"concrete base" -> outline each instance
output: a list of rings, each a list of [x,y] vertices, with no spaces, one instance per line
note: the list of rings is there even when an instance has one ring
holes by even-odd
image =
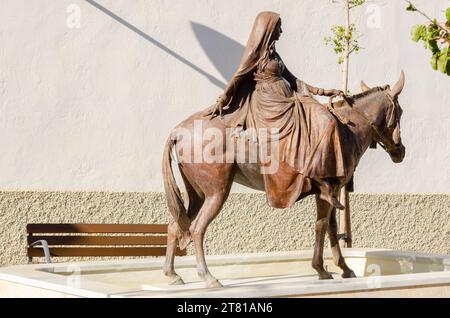
[[[316,274],[311,268],[312,251],[301,251],[211,256],[207,258],[210,270],[222,283],[225,287],[217,289],[206,289],[196,274],[194,257],[190,256],[176,258],[176,271],[185,280],[185,285],[170,286],[162,273],[163,258],[75,263],[19,265],[0,269],[0,297],[226,297],[418,297],[450,297],[450,257],[377,249],[348,249],[343,252],[348,264],[359,278],[345,279],[340,278],[340,269],[333,265],[330,255],[326,255],[325,263],[329,271],[333,273],[335,280],[319,281]]]

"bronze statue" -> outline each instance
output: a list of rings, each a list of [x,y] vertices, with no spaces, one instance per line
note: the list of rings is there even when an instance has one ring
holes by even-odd
[[[164,182],[168,207],[175,221],[169,225],[167,254],[163,273],[171,279],[171,284],[182,284],[183,280],[174,271],[174,259],[177,243],[182,250],[193,240],[195,250],[198,274],[206,283],[206,287],[221,287],[220,283],[209,271],[205,261],[203,242],[206,228],[218,214],[228,196],[232,183],[236,182],[257,190],[265,191],[269,205],[278,208],[286,208],[310,194],[316,194],[317,210],[316,235],[312,267],[318,272],[320,280],[333,278],[323,267],[323,249],[325,233],[328,232],[335,263],[342,269],[344,278],[355,277],[354,273],[345,263],[337,240],[336,208],[343,208],[336,196],[340,190],[350,179],[361,157],[369,146],[377,142],[388,152],[394,162],[401,162],[405,154],[400,135],[400,119],[402,111],[397,101],[404,85],[404,73],[392,90],[387,86],[370,89],[362,84],[365,92],[348,98],[339,90],[325,90],[308,85],[291,74],[276,51],[275,44],[282,32],[280,15],[270,12],[261,12],[256,19],[240,64],[237,71],[217,103],[206,110],[193,115],[177,126],[165,146],[163,162]],[[171,163],[175,157],[186,188],[187,200],[186,206],[174,178]],[[328,96],[341,96],[344,100],[325,106],[316,101],[310,93]],[[203,155],[207,149],[214,157],[215,161],[192,160],[192,149],[195,155],[197,146]],[[244,145],[244,158],[252,158],[252,149],[258,149],[256,162],[238,160],[236,150]],[[215,138],[206,138],[197,130],[200,125],[203,131],[213,130]],[[259,131],[271,129],[266,138],[261,138]],[[268,160],[263,160],[261,148],[271,155]],[[230,143],[230,128],[233,136]],[[277,167],[272,172],[268,167]]]

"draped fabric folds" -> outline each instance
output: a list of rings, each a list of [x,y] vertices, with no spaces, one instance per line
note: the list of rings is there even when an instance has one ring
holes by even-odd
[[[343,157],[338,125],[335,119],[324,106],[311,97],[297,93],[296,83],[286,79],[286,68],[282,60],[275,50],[273,35],[280,19],[278,14],[270,12],[264,12],[259,14],[255,22],[239,67],[225,91],[225,95],[229,96],[224,119],[227,127],[242,127],[244,131],[254,129],[266,128],[278,131],[278,135],[271,135],[268,140],[257,142],[278,143],[277,156],[270,155],[270,162],[265,162],[265,166],[273,165],[273,160],[277,160],[278,169],[273,172],[264,174],[264,180],[268,203],[273,207],[280,208],[289,207],[305,193],[312,189],[312,179],[323,178],[334,178],[345,177],[346,171]],[[211,114],[212,108],[205,113]]]

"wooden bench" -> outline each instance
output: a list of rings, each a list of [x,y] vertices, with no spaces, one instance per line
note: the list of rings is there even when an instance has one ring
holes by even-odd
[[[28,224],[26,229],[27,231],[27,255],[30,263],[36,257],[45,257],[47,262],[51,262],[51,257],[104,257],[127,256],[162,256],[166,254],[167,234],[167,224]],[[176,255],[182,256],[186,255],[186,250],[182,251],[177,248]]]

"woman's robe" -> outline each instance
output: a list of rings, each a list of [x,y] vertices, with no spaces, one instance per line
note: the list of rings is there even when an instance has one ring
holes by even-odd
[[[257,137],[258,146],[273,150],[267,158],[261,158],[262,168],[277,166],[278,169],[263,172],[264,184],[269,205],[278,208],[287,208],[300,198],[302,194],[311,191],[313,179],[346,177],[346,172],[337,122],[331,113],[308,94],[309,90],[319,90],[296,79],[286,68],[276,50],[272,36],[279,20],[278,13],[264,12],[257,17],[239,68],[223,95],[227,97],[225,122],[227,126],[233,128],[240,127],[245,131],[259,131],[263,128],[278,132],[270,135],[264,140]],[[210,115],[213,110],[209,109],[205,114]]]

